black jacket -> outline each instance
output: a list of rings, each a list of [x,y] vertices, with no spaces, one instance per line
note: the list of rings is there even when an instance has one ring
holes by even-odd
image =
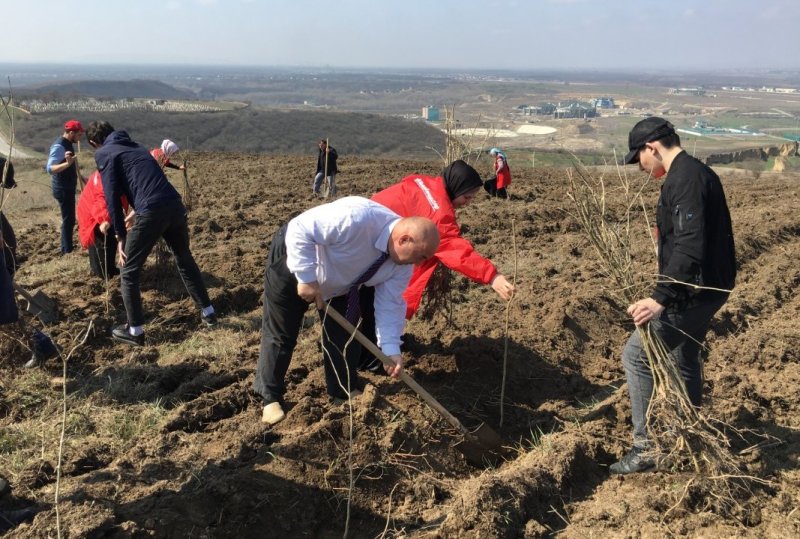
[[[681,152],[676,156],[671,165],[667,179],[663,183],[657,207],[659,281],[651,297],[664,306],[676,303],[682,303],[714,292],[704,291],[688,286],[663,281],[673,280],[696,285],[730,290],[734,287],[736,272],[735,251],[731,220],[722,185],[718,176],[707,166],[685,152]]]
[[[329,147],[330,151],[328,154],[327,173],[329,175],[333,175],[338,172],[337,163],[338,155],[336,151],[333,147]],[[325,151],[320,149],[319,152],[316,173],[325,173],[326,169],[325,166]]]

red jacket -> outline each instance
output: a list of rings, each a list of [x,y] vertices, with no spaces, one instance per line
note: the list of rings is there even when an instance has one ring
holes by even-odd
[[[425,288],[439,262],[481,284],[488,284],[498,272],[490,261],[477,253],[470,242],[461,237],[460,229],[456,221],[455,210],[447,194],[443,178],[413,175],[405,178],[400,182],[375,194],[371,199],[390,209],[402,217],[419,216],[429,218],[436,224],[441,240],[434,257],[414,267],[412,276],[404,295],[407,305],[406,319],[410,319],[419,307]]]
[[[153,157],[159,164],[163,168],[170,165],[170,160],[166,156],[164,152],[161,148],[155,148],[150,150],[150,153]]]
[[[111,221],[107,208],[100,174],[96,169],[88,179],[78,201],[76,213],[79,230],[79,237],[81,244],[85,249],[94,244],[95,239],[94,234],[94,229],[102,223]],[[123,196],[122,203],[123,209],[127,211],[128,205],[127,201]]]
[[[495,162],[495,171],[497,180],[496,185],[497,189],[508,187],[511,183],[511,175],[506,158],[498,153]]]

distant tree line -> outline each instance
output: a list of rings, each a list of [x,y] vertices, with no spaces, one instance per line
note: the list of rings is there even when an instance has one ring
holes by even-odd
[[[165,138],[170,138],[186,149],[208,151],[237,151],[249,153],[298,154],[317,152],[316,141],[321,138],[330,138],[331,144],[341,154],[435,157],[432,147],[441,152],[444,147],[444,135],[438,130],[423,122],[371,114],[343,113],[315,110],[262,110],[249,108],[235,111],[200,113],[155,112],[147,111],[118,111],[93,114],[81,113],[56,113],[21,115],[16,119],[16,135],[21,145],[46,153],[54,139],[61,133],[64,121],[71,118],[79,119],[85,125],[94,120],[107,120],[116,128],[127,130],[134,140],[146,146],[156,146]]]

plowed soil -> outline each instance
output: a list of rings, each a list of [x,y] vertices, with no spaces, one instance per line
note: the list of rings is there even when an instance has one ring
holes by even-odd
[[[754,174],[720,170],[732,213],[740,267],[737,287],[709,331],[705,395],[707,413],[745,432],[730,441],[750,473],[770,483],[754,489],[734,515],[718,515],[688,486],[691,476],[664,470],[621,478],[608,475],[608,466],[629,448],[630,413],[619,354],[632,326],[622,307],[608,297],[595,255],[569,212],[564,170],[516,170],[510,202],[480,196],[458,215],[464,234],[510,278],[515,270],[519,291],[508,312],[507,375],[503,423],[500,427],[500,396],[505,351],[506,305],[488,288],[454,277],[450,311],[410,321],[405,339],[408,372],[471,429],[484,422],[499,432],[505,444],[500,460],[477,467],[460,452],[458,433],[400,382],[368,374],[368,390],[349,407],[329,404],[325,392],[316,315],[310,310],[288,374],[288,419],[272,428],[260,424],[261,403],[250,391],[258,353],[264,262],[272,233],[292,215],[322,202],[310,196],[309,165],[291,157],[198,154],[191,156],[193,206],[189,217],[192,247],[222,320],[219,329],[205,330],[171,263],[158,265],[153,256],[143,276],[147,345],[135,350],[109,340],[110,326],[123,320],[117,278],[107,284],[88,275],[88,258],[77,253],[57,260],[58,236],[52,208],[11,214],[27,258],[17,280],[28,287],[43,290],[59,302],[60,322],[49,329],[67,353],[92,320],[92,330],[67,363],[67,419],[58,510],[65,537],[341,537],[347,528],[348,537],[662,537],[788,537],[800,535],[800,329],[800,197],[800,176],[788,174]],[[19,368],[26,356],[20,345],[5,341],[0,358],[3,391],[0,427],[28,451],[0,444],[0,470],[13,484],[16,505],[32,500],[42,512],[9,534],[13,537],[55,537],[57,525],[55,499],[62,390],[48,381],[62,370],[58,360],[33,373]],[[438,173],[438,163],[342,158],[338,195],[369,195],[413,172]],[[643,270],[655,274],[655,255],[644,247]],[[659,193],[655,184],[644,196],[652,207]],[[649,244],[647,227],[642,223],[642,246]]]

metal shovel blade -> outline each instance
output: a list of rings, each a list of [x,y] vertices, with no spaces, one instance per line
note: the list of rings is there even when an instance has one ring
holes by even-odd
[[[499,457],[499,451],[502,446],[502,440],[497,432],[483,422],[474,432],[468,429],[439,402],[409,375],[404,370],[399,377],[463,436],[463,440],[454,446],[462,452],[470,463],[479,466],[496,462]],[[395,366],[394,362],[381,351],[378,347],[351,324],[335,309],[328,307],[325,314],[331,317],[346,331],[352,335],[370,352],[387,366]]]
[[[40,290],[31,295],[31,294],[15,282],[14,289],[26,300],[27,304],[26,311],[38,318],[44,323],[49,325],[57,322],[57,307],[55,301]]]

